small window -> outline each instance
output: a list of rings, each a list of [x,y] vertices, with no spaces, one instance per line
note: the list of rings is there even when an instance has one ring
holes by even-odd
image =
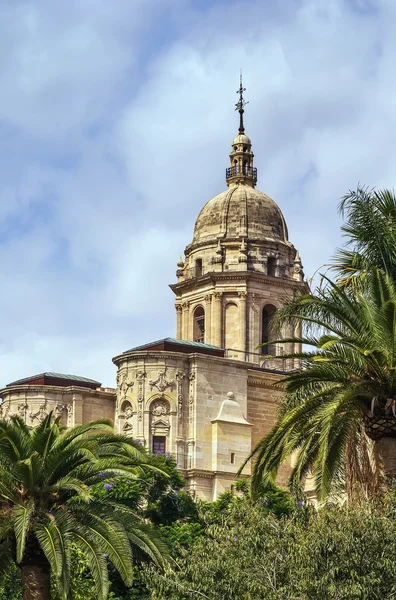
[[[231,464],[235,464],[235,453],[233,452],[231,452],[231,457],[230,455],[231,460]]]
[[[204,343],[205,327],[205,315],[203,307],[197,307],[194,312],[193,333],[193,342],[199,342]]]
[[[198,277],[202,276],[203,270],[203,268],[202,259],[196,259],[195,264],[196,277]]]
[[[164,436],[153,436],[152,446],[152,450],[154,454],[165,454],[166,450],[166,437]]]
[[[268,257],[267,266],[267,274],[270,276],[275,276],[276,264],[276,259],[273,257]]]

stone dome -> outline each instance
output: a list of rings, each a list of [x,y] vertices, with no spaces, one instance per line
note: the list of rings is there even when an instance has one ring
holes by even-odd
[[[248,185],[241,184],[231,187],[208,201],[201,211],[196,221],[194,231],[193,244],[205,241],[231,238],[245,238],[249,240],[263,240],[288,242],[288,232],[284,217],[278,205],[268,196],[262,192]]]
[[[240,144],[251,145],[251,141],[250,139],[247,135],[243,134],[238,134],[234,139],[232,143],[233,146],[236,145]]]

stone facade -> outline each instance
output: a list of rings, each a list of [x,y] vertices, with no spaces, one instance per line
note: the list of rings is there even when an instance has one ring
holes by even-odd
[[[242,91],[239,107],[240,119],[239,133],[232,142],[229,167],[226,172],[227,190],[214,197],[203,207],[196,221],[192,242],[185,248],[185,257],[177,263],[176,282],[170,286],[176,297],[176,339],[169,338],[127,351],[112,359],[117,367],[117,390],[103,389],[98,382],[80,379],[74,383],[61,376],[51,384],[43,378],[40,385],[32,378],[11,384],[0,391],[2,416],[19,413],[30,427],[39,423],[50,410],[60,417],[63,424],[69,426],[104,417],[111,419],[119,432],[135,438],[154,452],[169,452],[175,456],[192,495],[213,501],[224,491],[232,488],[238,470],[254,446],[275,425],[284,374],[300,367],[297,362],[283,356],[299,349],[298,345],[274,345],[271,328],[275,311],[290,297],[306,290],[300,256],[288,238],[288,231],[282,212],[273,200],[255,188],[257,178],[251,142],[244,130]],[[291,465],[283,465],[278,480],[284,484]],[[282,336],[296,333],[290,330],[281,332]],[[251,466],[247,464],[244,473],[249,476]]]
[[[128,351],[113,359],[118,368],[117,405],[117,415],[118,431],[134,437],[151,450],[155,450],[155,439],[162,438],[163,449],[176,457],[178,466],[184,473],[191,493],[207,500],[214,500],[222,491],[229,490],[234,483],[236,473],[251,449],[275,424],[278,404],[281,397],[281,374],[269,373],[248,362],[211,356],[201,353],[158,351],[149,349]],[[250,475],[250,465],[246,465],[245,475]]]
[[[109,388],[89,389],[77,385],[64,387],[49,385],[20,384],[15,385],[11,384],[0,391],[2,402],[0,406],[0,418],[6,418],[17,413],[30,428],[38,425],[51,411],[55,417],[60,417],[60,423],[65,426],[74,426],[98,419],[105,418],[114,423],[114,409],[116,393],[114,389]]]

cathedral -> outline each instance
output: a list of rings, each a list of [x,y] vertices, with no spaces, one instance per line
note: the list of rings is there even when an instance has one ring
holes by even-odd
[[[275,312],[287,298],[307,289],[299,253],[289,240],[286,222],[278,205],[266,194],[256,189],[257,176],[251,139],[245,134],[243,89],[242,82],[238,94],[239,130],[232,142],[226,177],[227,188],[204,205],[196,220],[192,240],[177,263],[176,282],[170,285],[175,296],[176,326],[175,337],[158,340],[127,350],[112,359],[117,371],[116,388],[103,388],[99,382],[87,378],[57,373],[44,373],[9,383],[1,392],[0,414],[3,418],[18,413],[30,427],[36,425],[51,411],[68,427],[104,417],[110,419],[118,431],[134,437],[153,452],[173,454],[187,483],[187,488],[192,495],[210,501],[215,500],[223,491],[232,489],[237,471],[255,445],[272,427],[276,420],[283,375],[300,366],[290,359],[283,359],[282,355],[299,350],[290,345],[270,345],[270,324]],[[289,466],[285,465],[280,473],[280,481],[284,482]],[[295,331],[284,331],[285,336],[293,335]],[[244,473],[249,476],[250,468],[247,464]]]

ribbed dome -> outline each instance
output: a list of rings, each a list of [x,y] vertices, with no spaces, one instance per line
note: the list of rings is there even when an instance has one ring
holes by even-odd
[[[243,134],[238,134],[234,139],[232,143],[232,145],[241,144],[251,145],[251,141],[249,137],[247,135]]]
[[[248,185],[241,184],[230,188],[211,199],[202,209],[195,223],[193,243],[214,239],[221,237],[226,239],[243,237],[248,239],[281,241],[288,242],[288,230],[282,212],[275,202],[268,196],[262,192]]]

